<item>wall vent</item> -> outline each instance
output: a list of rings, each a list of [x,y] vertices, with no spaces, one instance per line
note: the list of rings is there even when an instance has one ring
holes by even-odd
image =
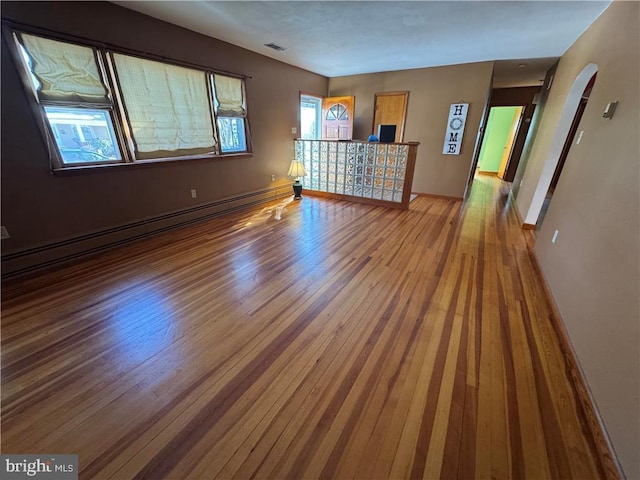
[[[274,43],[268,43],[263,45],[274,50],[279,51],[285,51],[286,49],[286,48],[281,46]]]

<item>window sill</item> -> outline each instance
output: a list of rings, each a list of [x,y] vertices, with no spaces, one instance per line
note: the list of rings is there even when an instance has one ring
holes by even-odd
[[[212,161],[230,158],[236,158],[253,157],[253,152],[243,152],[239,153],[232,153],[217,155],[198,155],[175,158],[139,160],[134,162],[128,162],[101,164],[97,164],[71,165],[63,167],[56,167],[52,168],[52,172],[56,175],[60,175],[93,171],[101,171],[107,169],[116,169],[125,167],[130,168],[137,168],[155,166],[163,164],[176,164],[188,162],[203,161]]]

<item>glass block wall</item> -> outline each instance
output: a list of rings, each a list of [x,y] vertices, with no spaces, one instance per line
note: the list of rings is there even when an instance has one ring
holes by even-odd
[[[403,192],[410,148],[410,144],[392,144],[351,141],[296,140],[296,158],[303,162],[307,174],[301,180],[306,189],[399,203],[403,202]]]

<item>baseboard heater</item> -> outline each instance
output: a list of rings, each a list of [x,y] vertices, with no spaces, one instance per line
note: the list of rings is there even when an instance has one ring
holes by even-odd
[[[1,257],[2,267],[2,279],[5,280],[91,255],[97,252],[149,237],[171,230],[279,199],[292,195],[290,184],[244,194],[152,217],[106,229],[35,247],[6,254]]]

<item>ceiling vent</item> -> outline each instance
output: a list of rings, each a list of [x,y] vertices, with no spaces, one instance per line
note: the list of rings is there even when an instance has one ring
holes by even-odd
[[[274,43],[268,43],[263,45],[272,49],[281,52],[279,51],[284,51],[287,49]]]

